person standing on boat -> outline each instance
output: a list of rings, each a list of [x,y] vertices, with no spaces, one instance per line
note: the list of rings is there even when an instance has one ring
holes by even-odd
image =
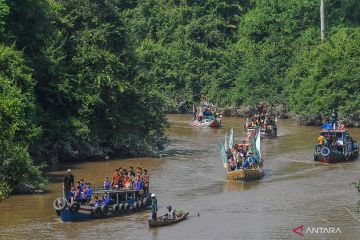
[[[152,220],[156,221],[157,219],[157,210],[158,212],[157,200],[155,196],[155,194],[151,194],[151,198],[152,214]]]
[[[322,135],[321,134],[318,138],[318,144],[322,146],[323,144],[324,146],[325,139],[326,138]]]
[[[104,182],[103,185],[103,186],[106,190],[110,189],[111,185],[109,178],[110,177],[106,177]]]
[[[112,185],[110,185],[114,188],[118,188],[119,186],[119,181],[120,177],[118,169],[115,169],[115,173],[112,178]]]
[[[332,128],[335,129],[337,128],[338,116],[337,111],[336,113],[335,108],[332,113],[331,118]]]
[[[74,177],[71,173],[71,169],[69,169],[68,168],[67,173],[64,177],[63,185],[64,199],[65,197],[67,201],[70,201],[70,197],[71,189],[74,185]]]
[[[149,175],[147,169],[144,169],[144,172],[142,178],[144,179],[142,180],[143,184],[144,193],[147,194],[149,191]]]
[[[93,190],[91,189],[91,185],[90,183],[86,183],[86,202],[89,204],[90,203]]]

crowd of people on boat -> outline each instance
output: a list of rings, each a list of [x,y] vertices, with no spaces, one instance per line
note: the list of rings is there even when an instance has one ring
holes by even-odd
[[[192,115],[194,121],[196,120],[201,121],[205,119],[217,119],[221,118],[221,114],[220,113],[215,106],[211,104],[212,105],[200,107],[202,106],[200,106],[193,110]]]
[[[133,167],[130,167],[129,172],[127,169],[119,167],[119,169],[115,169],[114,173],[111,179],[109,177],[105,177],[102,185],[102,189],[107,190],[127,190],[142,191],[143,195],[149,192],[149,175],[147,169],[143,169],[138,166],[135,172]],[[68,202],[79,202],[83,204],[87,204],[91,206],[96,206],[107,205],[110,203],[111,199],[109,192],[105,192],[101,199],[99,199],[98,195],[93,196],[93,190],[90,182],[85,182],[84,179],[81,179],[74,184],[74,177],[71,172],[71,169],[68,169],[64,179],[63,187],[64,191],[64,198],[66,198]]]
[[[246,124],[245,128],[252,127],[260,127],[265,129],[266,130],[271,131],[272,129],[276,130],[276,125],[272,115],[269,113],[267,111],[266,105],[262,102],[261,101],[257,108],[257,113],[251,118],[251,122]]]
[[[240,169],[256,169],[259,167],[260,159],[256,156],[253,153],[249,147],[249,145],[243,144],[236,144],[230,149],[228,149],[226,153],[228,161],[227,164],[228,168],[228,172],[234,171]]]

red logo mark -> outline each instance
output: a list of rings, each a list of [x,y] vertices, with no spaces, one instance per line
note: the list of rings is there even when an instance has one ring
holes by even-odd
[[[303,237],[304,237],[304,233],[303,235],[302,230],[304,226],[305,225],[302,225],[297,227],[293,229],[292,228],[292,232],[293,232]],[[300,232],[297,231],[300,230]]]

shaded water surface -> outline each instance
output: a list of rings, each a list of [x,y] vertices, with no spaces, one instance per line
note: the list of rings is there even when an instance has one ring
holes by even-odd
[[[195,239],[199,240],[226,239],[304,239],[290,230],[304,224],[303,234],[307,227],[339,227],[342,234],[316,234],[304,233],[306,239],[360,239],[360,214],[356,212],[359,195],[351,183],[360,177],[359,171],[360,161],[329,165],[313,162],[312,158],[313,146],[319,130],[317,127],[301,127],[290,121],[284,120],[279,121],[279,135],[277,139],[262,141],[262,154],[264,158],[265,177],[261,180],[245,183],[226,180],[226,174],[219,158],[218,143],[230,127],[234,127],[237,141],[243,134],[244,119],[234,118],[225,118],[221,129],[192,128],[190,116],[182,115],[168,115],[171,126],[167,133],[172,143],[163,154],[161,158],[140,158],[105,161],[93,161],[61,166],[48,173],[51,182],[48,188],[48,193],[37,195],[12,196],[0,204],[0,239],[157,239]],[[76,179],[84,178],[94,184],[100,184],[105,176],[111,176],[114,169],[120,167],[128,168],[139,166],[149,169],[151,176],[151,190],[157,194],[159,207],[163,211],[170,203],[173,207],[189,209],[191,214],[188,220],[179,224],[160,229],[149,229],[147,222],[150,213],[146,212],[120,217],[72,223],[61,223],[52,207],[52,200],[62,194],[61,183],[65,169],[72,168]],[[360,129],[349,129],[354,138],[360,140]]]

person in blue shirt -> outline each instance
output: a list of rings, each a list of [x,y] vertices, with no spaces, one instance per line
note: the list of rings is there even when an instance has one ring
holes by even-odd
[[[80,188],[80,192],[82,192],[85,187],[85,183],[83,179],[80,179],[79,183],[80,181],[80,186],[79,184]]]
[[[89,203],[90,203],[91,199],[91,196],[93,191],[90,186],[92,184],[88,183],[86,185],[86,193],[85,191],[86,195],[86,202]]]
[[[138,191],[142,189],[142,181],[140,176],[137,176],[137,183],[136,190],[138,190]]]
[[[109,205],[111,199],[110,198],[109,194],[107,192],[104,196],[103,204],[105,205]]]
[[[102,201],[98,199],[98,196],[96,196],[95,195],[94,200],[95,205],[93,206],[101,206],[102,205]]]
[[[103,182],[103,187],[108,190],[109,189],[110,189],[111,184],[109,178],[110,177],[106,177],[104,183]]]
[[[249,161],[251,166],[254,167],[258,164],[259,161],[258,160],[253,154],[251,151],[249,154]]]
[[[244,169],[249,169],[250,167],[250,163],[247,157],[245,160],[244,158],[241,168]]]

